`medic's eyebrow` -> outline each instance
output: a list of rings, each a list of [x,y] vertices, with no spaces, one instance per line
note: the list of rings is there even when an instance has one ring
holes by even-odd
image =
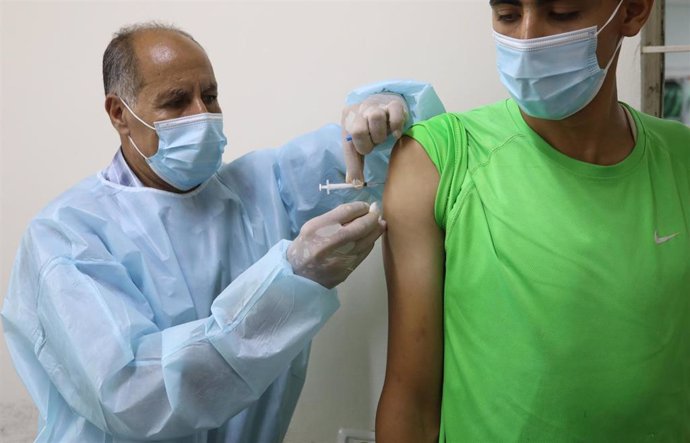
[[[204,87],[202,92],[206,93],[210,93],[217,92],[218,88],[217,84],[215,83],[210,83],[208,86]]]
[[[501,4],[507,4],[517,6],[521,6],[522,4],[521,0],[490,0],[489,2],[491,7]]]
[[[167,90],[159,94],[156,98],[156,102],[166,102],[185,99],[188,95],[187,91],[180,89],[176,88],[176,89]]]

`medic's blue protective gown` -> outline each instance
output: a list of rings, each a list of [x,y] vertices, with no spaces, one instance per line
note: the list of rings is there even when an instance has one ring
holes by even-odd
[[[305,221],[349,200],[378,198],[375,188],[319,194],[318,183],[345,181],[339,126],[331,125],[298,138],[279,149],[255,151],[221,168],[217,174],[191,193],[176,194],[148,188],[132,188],[109,183],[99,174],[86,179],[50,203],[30,224],[21,243],[2,312],[5,334],[14,363],[41,414],[37,442],[121,442],[147,440],[186,442],[278,442],[283,439],[303,384],[311,339],[339,305],[335,292],[294,274],[285,257],[287,247]],[[373,93],[385,91],[401,93],[407,101],[414,122],[444,111],[431,86],[414,82],[388,82],[354,91],[347,100],[353,104]],[[366,157],[366,180],[384,181],[391,142]]]

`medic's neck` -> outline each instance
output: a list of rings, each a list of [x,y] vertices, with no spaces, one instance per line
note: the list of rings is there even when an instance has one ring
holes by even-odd
[[[615,72],[615,62],[611,67],[600,90],[593,100],[584,108],[568,118],[561,120],[547,120],[531,117],[521,112],[526,123],[553,147],[568,156],[581,161],[601,165],[612,165],[620,162],[629,155],[635,144],[633,136],[625,111],[618,102]]]

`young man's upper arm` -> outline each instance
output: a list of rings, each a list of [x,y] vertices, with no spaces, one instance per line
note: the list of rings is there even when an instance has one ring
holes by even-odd
[[[389,298],[389,336],[386,378],[377,416],[377,441],[389,442],[437,440],[440,412],[443,342],[442,323],[443,254],[443,233],[436,223],[434,216],[434,203],[440,175],[424,150],[415,140],[405,137],[394,150],[384,196],[384,217],[389,225],[384,242],[384,256]]]

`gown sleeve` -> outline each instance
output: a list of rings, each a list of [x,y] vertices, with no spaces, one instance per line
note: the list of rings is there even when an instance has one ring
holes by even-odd
[[[217,428],[260,397],[265,390],[305,347],[338,306],[336,293],[293,273],[284,255],[289,241],[281,241],[228,285],[212,303],[210,316],[167,328],[159,328],[152,308],[141,290],[147,283],[132,277],[141,273],[136,261],[109,260],[106,255],[94,256],[85,245],[84,236],[55,221],[38,219],[32,223],[22,241],[2,313],[5,332],[11,353],[31,393],[41,388],[40,377],[29,376],[40,367],[71,408],[99,428],[116,437],[143,440],[157,440],[185,436],[199,430]]]

